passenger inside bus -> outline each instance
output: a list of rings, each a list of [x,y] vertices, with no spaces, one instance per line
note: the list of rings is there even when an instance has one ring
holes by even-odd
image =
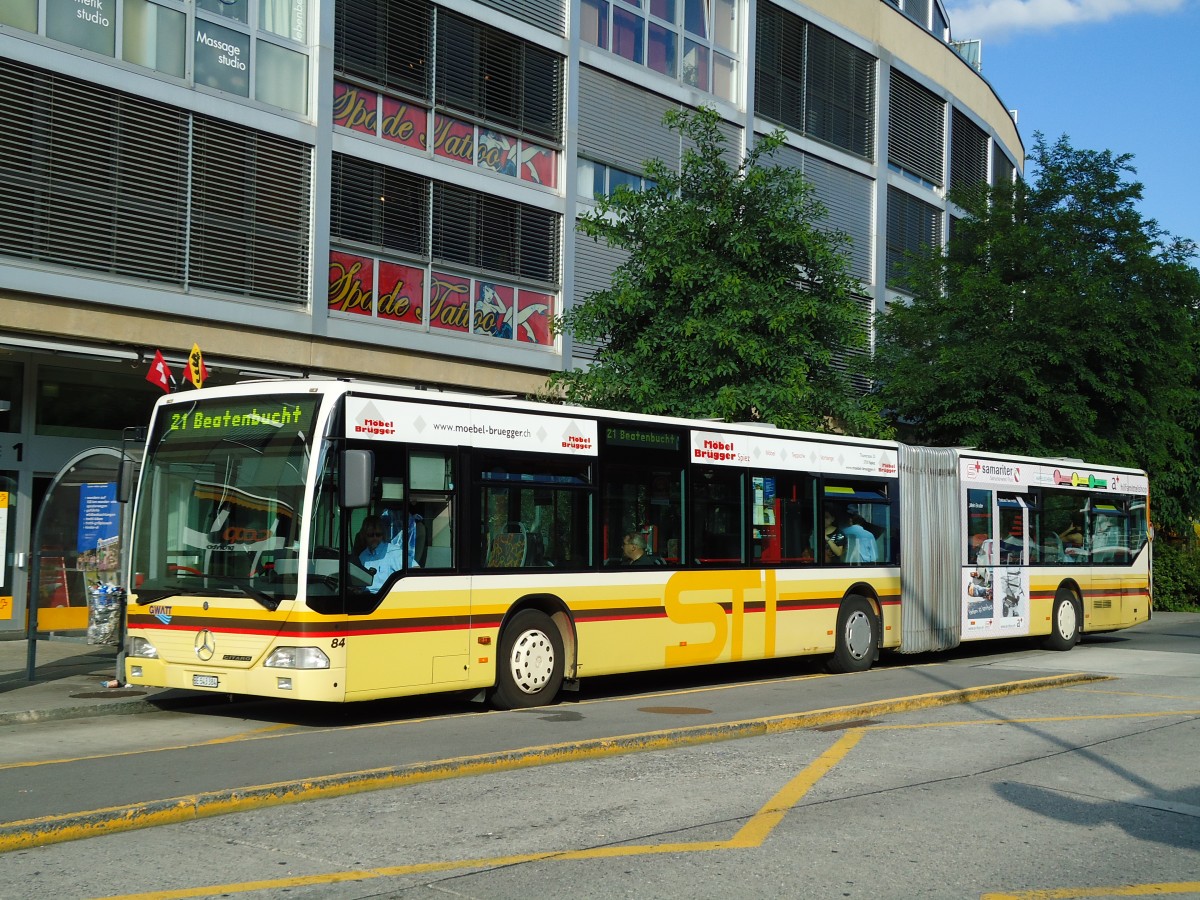
[[[646,536],[642,533],[636,531],[625,534],[623,541],[623,564],[630,566],[661,566],[665,564],[663,560],[647,548]]]

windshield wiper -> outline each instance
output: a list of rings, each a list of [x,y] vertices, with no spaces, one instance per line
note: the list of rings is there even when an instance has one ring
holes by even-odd
[[[165,599],[176,596],[194,596],[205,592],[189,588],[173,588],[142,588],[137,590],[137,597],[136,604],[140,606],[158,602]]]
[[[241,595],[249,597],[271,611],[275,611],[280,603],[279,599],[269,594],[241,583],[232,577],[215,575],[189,575],[189,577],[200,578],[215,582],[223,586],[222,592],[228,592],[228,588],[232,588]],[[137,605],[144,605],[157,602],[175,596],[196,596],[210,593],[212,589],[175,587],[159,589],[143,589],[138,591]]]
[[[243,595],[252,598],[270,611],[275,611],[280,602],[276,597],[257,589],[223,576],[207,576],[238,591]]]

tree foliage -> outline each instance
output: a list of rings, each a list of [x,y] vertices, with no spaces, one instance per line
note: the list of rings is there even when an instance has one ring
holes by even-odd
[[[743,421],[760,420],[786,427],[825,431],[831,424],[856,433],[879,434],[883,421],[856,396],[841,365],[847,349],[865,347],[865,315],[852,295],[859,283],[849,274],[844,237],[819,226],[826,213],[799,171],[764,163],[782,141],[781,133],[760,141],[739,166],[726,160],[718,113],[705,108],[694,113],[670,112],[664,121],[681,134],[686,148],[678,172],[659,159],[646,164],[651,185],[641,192],[620,188],[577,223],[583,233],[629,252],[607,289],[592,294],[566,312],[558,326],[579,341],[599,345],[591,367],[556,374],[551,381],[571,403],[634,411]]]
[[[1191,241],[1175,239],[1136,211],[1143,186],[1125,177],[1135,173],[1128,155],[1074,149],[1065,136],[1051,145],[1038,133],[1030,159],[1037,175],[1018,185],[951,192],[951,200],[967,214],[954,222],[946,251],[911,260],[907,274],[912,303],[894,305],[879,325],[875,369],[879,399],[910,440],[937,445],[966,445],[994,451],[1082,457],[1098,463],[1135,465],[1149,469],[1157,498],[1156,521],[1178,528],[1197,511],[1197,310],[1200,305],[1200,273],[1188,263],[1197,250]]]

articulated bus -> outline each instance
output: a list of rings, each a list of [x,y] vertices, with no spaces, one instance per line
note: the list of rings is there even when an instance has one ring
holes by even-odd
[[[885,650],[916,653],[947,649],[970,640],[1030,636],[1066,651],[1086,632],[1112,631],[1146,620],[1151,614],[1148,479],[1142,471],[781,430],[754,424],[724,424],[343,382],[266,382],[168,395],[154,409],[134,512],[125,667],[129,684],[320,701],[352,701],[445,691],[470,691],[506,708],[543,705],[585,677],[753,659],[821,655],[836,672],[866,671]]]

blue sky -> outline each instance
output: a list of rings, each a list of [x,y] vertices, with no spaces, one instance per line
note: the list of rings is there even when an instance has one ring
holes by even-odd
[[[1018,110],[1018,125],[1027,152],[1032,148],[1034,131],[1042,131],[1051,143],[1065,132],[1074,148],[1130,154],[1144,189],[1139,211],[1173,234],[1200,241],[1200,61],[1200,0],[945,0],[955,40],[982,39],[982,71],[1008,109]]]

